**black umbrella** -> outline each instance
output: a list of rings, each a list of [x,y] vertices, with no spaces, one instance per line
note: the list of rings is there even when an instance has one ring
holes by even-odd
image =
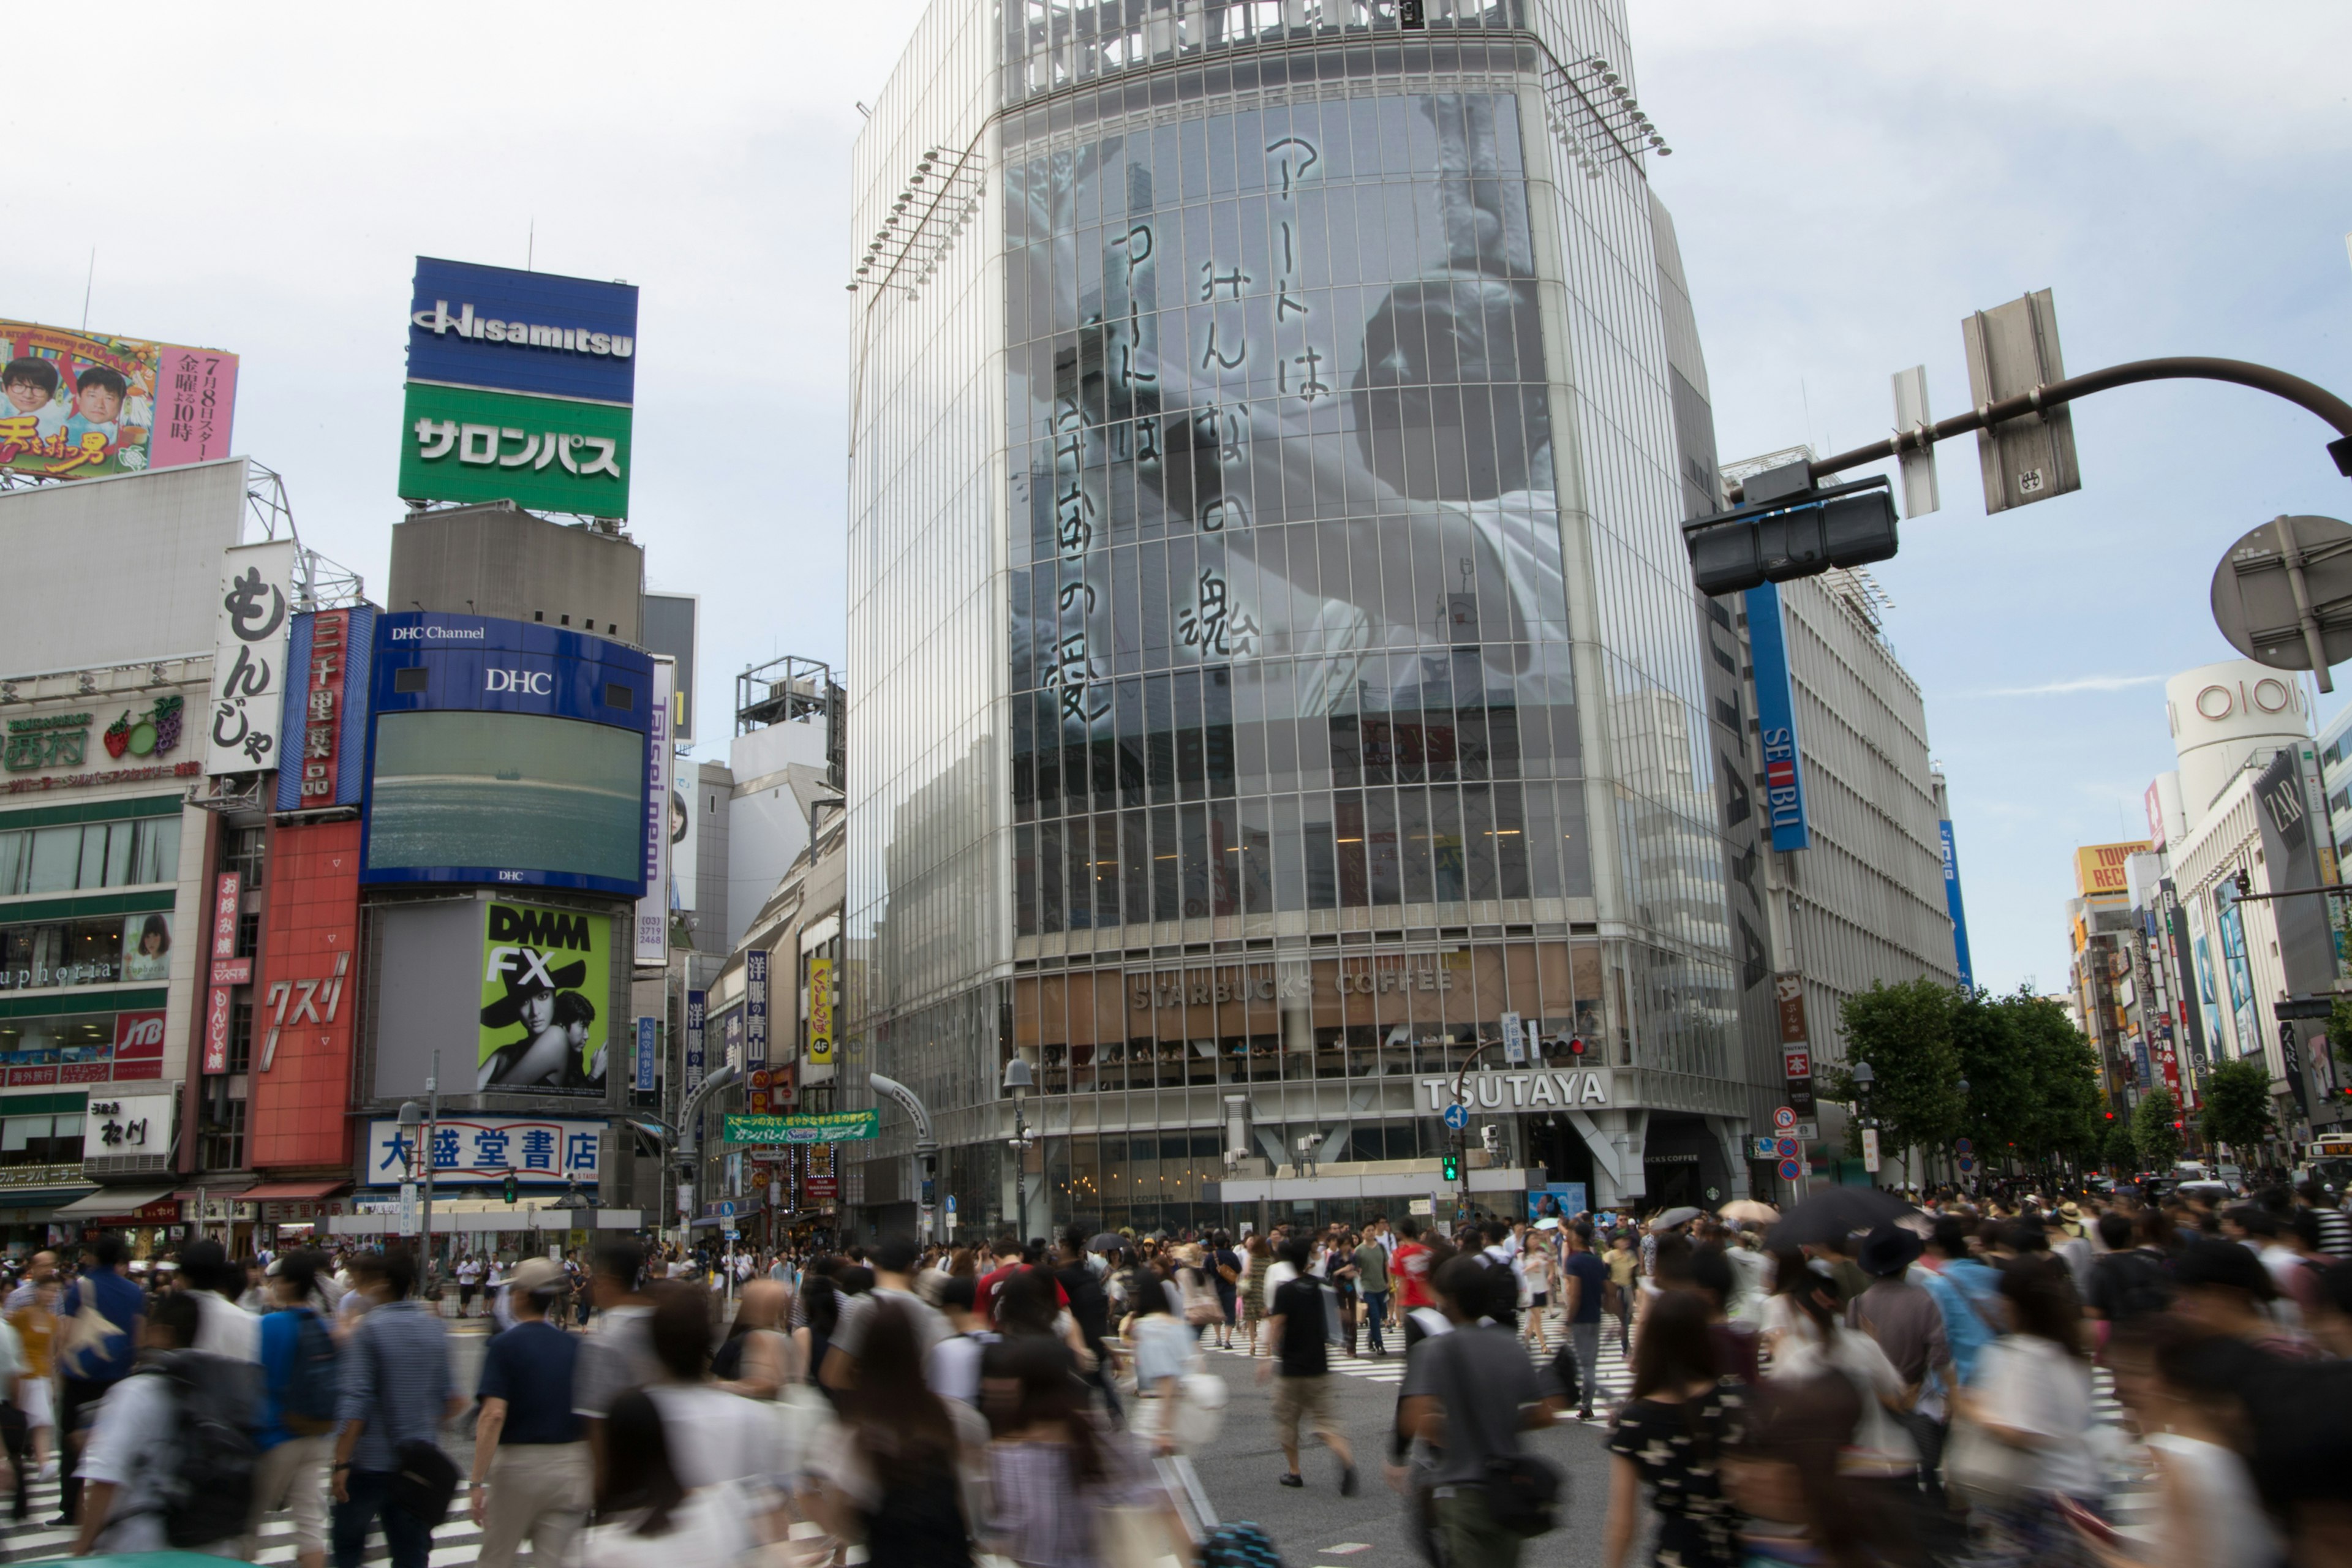
[[[1913,1205],[1893,1194],[1872,1186],[1829,1186],[1790,1207],[1767,1235],[1767,1245],[1774,1248],[1841,1242],[1856,1232],[1866,1232],[1911,1212]]]
[[[1087,1250],[1096,1253],[1116,1251],[1130,1245],[1128,1238],[1115,1233],[1105,1232],[1097,1234],[1087,1244]]]

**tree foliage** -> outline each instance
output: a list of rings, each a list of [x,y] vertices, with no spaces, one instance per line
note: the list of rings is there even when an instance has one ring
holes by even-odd
[[[2143,1099],[2134,1111],[2133,1124],[2134,1142],[2149,1169],[2160,1173],[2168,1172],[2183,1152],[2184,1142],[2174,1123],[2181,1115],[2177,1102],[2168,1089],[2158,1086]]]
[[[2140,1168],[2139,1152],[2132,1121],[2128,1118],[2119,1118],[2114,1121],[2102,1123],[2105,1129],[2102,1151],[2104,1159],[2113,1173],[2119,1177],[2134,1173]]]
[[[1832,1097],[1856,1104],[1881,1123],[1890,1152],[1911,1146],[1943,1148],[1958,1135],[1964,1104],[1957,1086],[1961,1075],[1960,1058],[1954,1041],[1953,1019],[1964,994],[1934,979],[1924,978],[1891,986],[1876,981],[1868,991],[1846,998],[1841,1005],[1841,1027],[1845,1038],[1848,1068],[1832,1073]],[[1850,1065],[1867,1061],[1875,1078],[1867,1097],[1859,1097]]]
[[[2200,1118],[2200,1129],[2210,1140],[2228,1144],[2242,1159],[2263,1141],[2272,1129],[2273,1119],[2269,1071],[2261,1058],[2244,1058],[2218,1064],[2208,1076],[2203,1086],[2205,1103]]]

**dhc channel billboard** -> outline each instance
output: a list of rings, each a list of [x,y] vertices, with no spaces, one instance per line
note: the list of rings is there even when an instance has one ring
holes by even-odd
[[[655,662],[646,652],[581,632],[493,617],[402,612],[377,617],[371,674],[363,883],[432,883],[564,889],[639,899],[646,891],[644,847]]]

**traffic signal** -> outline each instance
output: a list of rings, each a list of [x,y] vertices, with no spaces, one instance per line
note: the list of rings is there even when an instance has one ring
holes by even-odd
[[[519,1191],[519,1183],[517,1173],[511,1170],[506,1173],[503,1181],[503,1201],[510,1205],[518,1202]]]
[[[2108,1121],[2115,1121],[2115,1112],[2111,1110],[2105,1111],[2105,1119]]]
[[[1586,1052],[1588,1047],[1580,1035],[1571,1037],[1568,1043],[1568,1050],[1572,1057],[1581,1058]]]
[[[2251,896],[2252,890],[2250,871],[2245,868],[2242,867],[2233,873],[2232,879],[2238,897],[2242,899]]]
[[[1449,1151],[1441,1157],[1441,1179],[1449,1184],[1458,1183],[1460,1175],[1460,1159],[1458,1153]]]
[[[1896,517],[1888,479],[1882,476],[1822,489],[1812,489],[1801,462],[1753,477],[1746,485],[1743,506],[1684,524],[1685,542],[1699,592],[1713,596],[1745,591],[1765,584],[1817,575],[1833,566],[1852,567],[1890,559],[1897,553]]]

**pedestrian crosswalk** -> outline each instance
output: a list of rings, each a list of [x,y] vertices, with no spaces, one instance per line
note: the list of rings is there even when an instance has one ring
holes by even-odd
[[[51,1524],[61,1506],[60,1485],[55,1479],[28,1484],[26,1518],[11,1523],[0,1513],[0,1565],[64,1558],[71,1553],[75,1539],[74,1529]],[[446,1522],[434,1532],[430,1568],[462,1568],[477,1561],[483,1534],[467,1515],[462,1492]],[[295,1563],[296,1553],[291,1519],[282,1512],[264,1521],[255,1563],[269,1565]],[[380,1531],[373,1535],[364,1559],[371,1563],[388,1561],[388,1552]]]
[[[1338,1346],[1330,1347],[1329,1363],[1331,1372],[1385,1384],[1401,1384],[1405,1370],[1402,1334],[1400,1331],[1386,1335],[1388,1353],[1381,1357],[1360,1352],[1368,1349],[1368,1342],[1360,1338],[1357,1353]],[[1596,1410],[1615,1405],[1630,1393],[1633,1380],[1631,1365],[1613,1322],[1603,1323],[1598,1359]],[[1558,1323],[1548,1324],[1545,1343],[1540,1350],[1531,1342],[1523,1341],[1532,1360],[1539,1366],[1549,1366],[1568,1338]],[[1248,1360],[1246,1344],[1236,1339],[1237,1348],[1226,1353],[1239,1360]]]

